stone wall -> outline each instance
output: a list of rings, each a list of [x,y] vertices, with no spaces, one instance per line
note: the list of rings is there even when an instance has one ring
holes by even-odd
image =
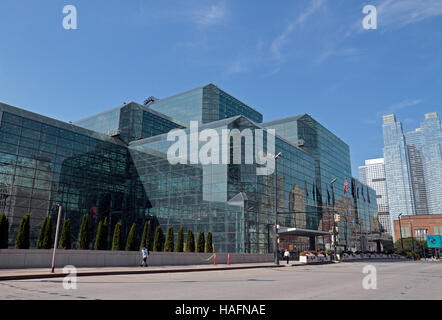
[[[131,267],[141,265],[141,252],[112,251],[78,250],[56,250],[56,267],[59,268],[68,265],[72,265],[76,267]],[[4,249],[0,251],[0,269],[31,268],[50,268],[52,263],[52,256],[53,250],[40,250],[32,249],[28,250]],[[190,265],[207,265],[215,263],[213,254],[201,253],[175,253],[151,252],[147,262],[151,266],[167,266]],[[260,263],[273,262],[273,254],[240,254],[232,253],[230,256],[230,264],[251,263]],[[227,253],[217,253],[216,258],[216,264],[227,264]]]

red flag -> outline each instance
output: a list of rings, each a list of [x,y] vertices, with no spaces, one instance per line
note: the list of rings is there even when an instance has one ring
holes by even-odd
[[[92,218],[95,219],[96,219],[97,208],[96,206],[92,206],[91,209]]]
[[[344,187],[344,194],[347,194],[348,192],[348,181],[346,177]]]

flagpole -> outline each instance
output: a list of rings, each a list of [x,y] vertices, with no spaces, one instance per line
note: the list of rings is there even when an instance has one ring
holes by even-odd
[[[333,184],[337,181],[337,178],[334,178],[331,182],[332,195],[332,199],[333,203],[332,202],[333,207],[332,211],[333,217],[333,236],[334,254],[334,261],[336,261],[336,235],[335,210],[335,203],[334,188]]]

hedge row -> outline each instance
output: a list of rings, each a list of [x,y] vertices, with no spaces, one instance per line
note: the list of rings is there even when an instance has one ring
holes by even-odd
[[[174,232],[172,227],[168,227],[165,238],[161,226],[156,227],[153,244],[151,240],[151,221],[146,221],[141,239],[140,247],[137,247],[136,224],[132,225],[127,237],[125,251],[136,251],[145,247],[152,251],[163,252],[201,252],[213,253],[212,233],[208,232],[206,239],[203,231],[199,232],[196,245],[193,230],[188,230],[185,245],[184,242],[184,232],[183,227],[179,228],[176,246],[174,243]],[[53,246],[52,229],[52,217],[45,218],[41,226],[37,244],[37,249],[49,249]],[[15,248],[20,249],[29,249],[30,245],[30,218],[27,214],[23,218],[20,224],[19,231],[15,240]],[[88,213],[82,217],[81,222],[78,245],[78,249],[87,251],[90,247],[90,219]],[[108,229],[109,225],[107,217],[105,220],[99,222],[93,246],[95,250],[107,250]],[[70,219],[66,219],[63,224],[60,239],[58,245],[58,249],[71,249],[72,245],[71,238],[71,224]],[[122,251],[123,247],[122,221],[120,220],[115,226],[113,233],[111,250]],[[8,235],[9,223],[6,215],[0,215],[0,249],[8,248]]]

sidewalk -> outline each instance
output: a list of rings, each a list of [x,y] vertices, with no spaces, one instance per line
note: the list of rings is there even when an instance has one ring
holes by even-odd
[[[159,273],[170,273],[193,272],[212,271],[233,270],[250,269],[283,267],[292,265],[281,264],[277,266],[273,263],[250,263],[246,264],[241,264],[225,265],[220,264],[216,265],[196,265],[174,266],[130,267],[95,268],[77,268],[77,277],[86,276],[97,276],[120,275],[152,274]],[[62,268],[56,268],[55,273],[51,273],[50,267],[43,269],[0,269],[0,281],[21,280],[55,278],[65,277],[68,274],[64,274]]]

